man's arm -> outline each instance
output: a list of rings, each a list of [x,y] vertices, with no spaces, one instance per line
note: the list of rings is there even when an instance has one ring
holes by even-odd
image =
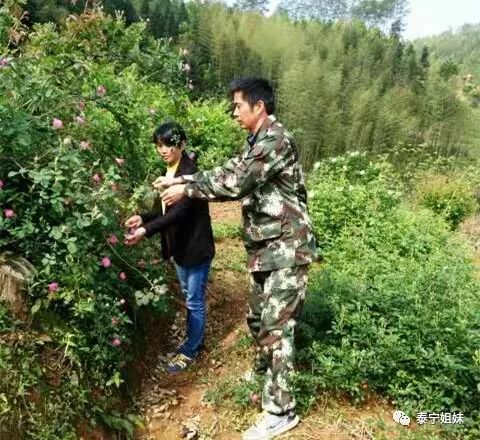
[[[292,163],[295,159],[295,155],[287,138],[283,136],[270,135],[263,139],[252,147],[246,155],[239,156],[227,162],[222,166],[211,171],[198,172],[191,176],[182,176],[182,179],[186,184],[183,190],[185,195],[189,197],[213,200],[233,200],[241,198],[263,184]]]

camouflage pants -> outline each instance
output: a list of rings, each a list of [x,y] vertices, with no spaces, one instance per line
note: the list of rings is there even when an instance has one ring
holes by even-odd
[[[288,381],[290,375],[294,368],[294,329],[299,315],[303,306],[307,283],[309,265],[303,265],[263,272],[254,272],[250,274],[250,288],[248,324],[258,346],[259,355],[265,359],[267,368],[265,384],[262,396],[262,408],[270,413],[283,414],[295,408],[295,399],[289,390]]]

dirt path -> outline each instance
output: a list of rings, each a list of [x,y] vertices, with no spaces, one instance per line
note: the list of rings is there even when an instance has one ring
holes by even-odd
[[[145,368],[151,373],[145,376],[139,398],[139,410],[146,422],[145,427],[136,433],[136,440],[173,440],[182,438],[204,440],[235,440],[241,438],[240,432],[251,424],[260,409],[248,404],[249,391],[245,390],[248,403],[243,407],[232,402],[235,397],[221,392],[236,386],[241,390],[242,383],[239,379],[248,368],[253,354],[250,346],[245,319],[248,284],[244,267],[245,255],[240,239],[228,237],[216,242],[217,252],[208,289],[208,322],[206,332],[206,347],[196,364],[184,372],[173,375],[164,372],[161,365],[183,337],[185,325],[185,310],[178,311],[164,343],[155,347],[156,353],[149,354]],[[361,440],[405,438],[391,419],[392,408],[377,399],[372,399],[360,408],[355,407],[348,402],[327,396],[320,396],[297,429],[280,437],[280,439],[313,440]],[[221,225],[240,225],[240,205],[233,203],[211,204],[213,226]],[[375,426],[381,426],[382,437],[374,436]]]
[[[196,364],[184,372],[173,375],[164,373],[161,366],[184,335],[185,321],[185,310],[178,311],[175,320],[169,330],[171,343],[159,348],[160,352],[154,357],[146,361],[151,372],[144,380],[139,398],[142,412],[147,422],[145,428],[137,433],[137,438],[142,440],[151,439],[157,440],[187,438],[195,433],[197,438],[217,438],[219,423],[217,414],[214,408],[203,401],[204,394],[213,387],[212,381],[224,374],[226,362],[225,354],[235,342],[240,334],[246,333],[245,321],[246,305],[246,295],[248,290],[247,277],[244,267],[244,250],[239,238],[226,238],[216,243],[216,255],[207,292],[207,321],[205,348]],[[211,205],[212,224],[240,225],[240,203],[224,203]],[[228,434],[229,439],[235,438]]]

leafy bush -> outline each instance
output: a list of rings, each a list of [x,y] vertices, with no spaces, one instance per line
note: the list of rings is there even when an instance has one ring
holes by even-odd
[[[419,411],[461,411],[467,414],[469,434],[473,439],[478,432],[472,423],[478,415],[479,395],[477,385],[480,381],[480,301],[478,297],[479,284],[469,251],[450,230],[441,218],[426,210],[415,211],[402,203],[398,193],[393,194],[383,170],[360,183],[358,177],[368,175],[371,169],[389,169],[386,165],[365,163],[364,174],[357,166],[353,170],[349,156],[320,164],[309,182],[311,215],[320,238],[325,237],[323,251],[325,264],[311,275],[309,295],[306,302],[303,329],[303,347],[299,358],[310,364],[309,371],[297,376],[297,386],[303,391],[317,387],[346,391],[360,400],[372,389],[391,396],[397,407],[414,414]],[[339,172],[337,163],[344,164]],[[467,438],[465,431],[459,438]],[[308,394],[302,400],[308,403]]]
[[[461,177],[453,177],[445,175],[435,174],[426,174],[418,182],[415,193],[418,203],[440,215],[451,225],[452,229],[456,229],[461,222],[467,217],[475,212],[478,208],[478,204],[474,194],[474,191],[469,181]]]
[[[11,251],[28,259],[37,270],[26,290],[26,301],[31,314],[29,322],[14,321],[4,308],[0,306],[0,436],[48,440],[76,438],[83,421],[103,424],[130,435],[138,419],[127,414],[118,389],[126,379],[126,367],[135,352],[140,322],[136,317],[142,305],[159,314],[165,310],[165,269],[159,262],[158,242],[152,241],[133,249],[122,247],[122,224],[126,216],[153,202],[155,195],[149,188],[149,182],[163,170],[151,141],[151,134],[159,123],[170,118],[178,119],[188,109],[193,115],[198,107],[189,103],[179,57],[166,41],[156,41],[145,35],[142,23],[126,27],[122,20],[108,17],[97,11],[67,21],[60,30],[49,24],[37,25],[15,52],[3,45],[0,75],[0,252]],[[216,120],[212,132],[219,137],[223,155],[232,135],[231,120],[213,104],[200,103],[198,113],[213,117],[202,122],[191,121],[193,129]],[[21,27],[13,17],[9,22]],[[204,148],[199,140],[195,145]]]
[[[336,157],[315,164],[309,179],[309,207],[311,211],[314,230],[319,246],[319,250],[322,255],[326,253],[333,247],[345,225],[356,226],[378,221],[374,214],[378,211],[380,217],[391,208],[399,204],[401,194],[398,190],[398,185],[389,184],[389,175],[391,167],[385,162],[372,162],[365,153],[351,152],[344,156]]]
[[[185,115],[181,117],[181,121],[186,128],[189,139],[189,149],[197,153],[200,167],[207,169],[220,165],[228,158],[232,156],[242,145],[243,135],[238,125],[228,118],[226,112],[228,105],[224,102],[203,101],[187,107]]]
[[[121,401],[121,385],[126,379],[126,368],[141,340],[140,307],[146,307],[154,313],[166,312],[165,268],[159,261],[158,243],[154,240],[132,249],[121,246],[125,216],[152,206],[157,195],[148,184],[164,169],[151,142],[151,135],[157,125],[167,119],[180,119],[192,132],[193,148],[209,152],[208,166],[223,158],[235,144],[231,121],[223,111],[224,104],[202,103],[194,105],[188,101],[180,60],[167,41],[157,41],[145,35],[143,22],[127,27],[123,21],[95,11],[67,21],[59,31],[51,24],[37,25],[15,52],[2,59],[0,71],[0,252],[11,251],[28,259],[37,270],[26,290],[26,300],[31,313],[31,322],[16,322],[0,307],[0,435],[47,440],[77,438],[84,423],[100,424],[131,435],[138,420]],[[11,22],[21,29],[19,22],[13,18]]]

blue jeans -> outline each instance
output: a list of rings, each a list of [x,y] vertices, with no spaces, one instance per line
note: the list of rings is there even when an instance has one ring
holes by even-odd
[[[176,270],[182,291],[186,298],[187,314],[187,336],[185,341],[177,351],[191,358],[197,356],[199,348],[203,342],[205,329],[206,314],[205,291],[211,264],[211,260],[198,265],[192,266],[181,266],[175,263]]]

